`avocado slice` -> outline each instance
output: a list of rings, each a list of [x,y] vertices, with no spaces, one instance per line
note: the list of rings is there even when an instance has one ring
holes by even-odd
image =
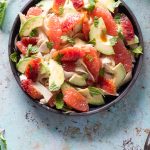
[[[43,24],[43,17],[41,16],[37,16],[30,18],[22,25],[20,29],[19,34],[21,37],[24,36],[29,36],[29,35],[33,29],[38,28],[36,27],[41,27]]]
[[[114,75],[114,79],[113,79],[116,86],[118,89],[120,87],[126,76],[126,71],[123,64],[121,63],[120,63],[113,68]]]
[[[106,27],[104,22],[102,18],[99,18],[98,20],[98,24],[96,27],[93,22],[92,26],[91,24],[89,36],[90,36],[90,41],[94,40],[96,41],[95,48],[102,53],[106,55],[111,55],[115,54],[114,51],[114,50],[111,44],[110,39],[114,38],[112,36],[106,35]]]
[[[80,75],[76,74],[74,74],[69,80],[70,83],[75,85],[78,86],[85,86],[86,85],[86,81],[84,77]]]
[[[29,57],[28,58],[20,59],[16,66],[17,70],[21,73],[24,73],[27,66],[31,59],[32,60],[34,58]]]
[[[50,75],[49,80],[49,90],[52,91],[58,91],[61,87],[64,82],[64,72],[62,66],[52,59],[50,59],[49,64]]]
[[[93,96],[92,97],[88,88],[85,89],[80,89],[79,92],[85,97],[86,97],[89,104],[97,106],[105,104],[105,102],[102,95],[101,94]]]

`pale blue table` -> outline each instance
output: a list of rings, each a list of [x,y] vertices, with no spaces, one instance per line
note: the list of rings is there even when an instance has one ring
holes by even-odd
[[[99,113],[95,115],[84,117],[70,117],[51,113],[41,108],[33,106],[29,99],[25,96],[17,84],[11,72],[8,60],[8,50],[7,48],[9,35],[14,19],[19,11],[28,0],[10,0],[7,11],[3,29],[0,33],[0,128],[4,128],[6,132],[5,136],[8,143],[8,150],[142,150],[148,133],[150,130],[150,51],[150,0],[125,0],[135,14],[142,29],[145,45],[145,55],[142,72],[134,86],[124,100],[118,103],[107,112]]]

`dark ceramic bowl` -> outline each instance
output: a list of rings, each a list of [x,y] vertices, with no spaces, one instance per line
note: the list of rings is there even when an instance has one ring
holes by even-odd
[[[92,107],[91,105],[89,112],[79,113],[75,112],[71,113],[68,114],[71,115],[87,115],[96,113],[102,111],[106,110],[117,102],[123,99],[123,98],[130,90],[137,78],[140,72],[142,65],[143,55],[141,55],[136,61],[136,63],[133,72],[133,77],[131,81],[119,89],[118,93],[120,94],[118,97],[108,96],[105,101],[106,101],[105,105],[97,107]],[[119,8],[119,12],[122,12],[126,14],[130,19],[131,20],[135,30],[136,35],[139,37],[141,45],[143,48],[144,49],[143,39],[140,27],[135,16],[134,15],[127,5],[122,0],[122,4]],[[20,20],[18,15],[14,23],[11,31],[9,40],[8,51],[9,55],[15,51],[15,40],[18,34],[20,26]],[[19,75],[15,65],[15,63],[13,63],[10,59],[10,62],[11,68],[15,78],[21,88],[20,82]],[[38,2],[41,0],[31,0],[33,1],[29,1],[22,10],[21,12],[24,13],[26,13],[28,9],[32,6],[33,6]],[[39,104],[38,102],[34,100],[28,95],[29,98],[35,103],[52,112],[63,114],[65,114],[58,110],[51,108],[50,108],[44,105]]]

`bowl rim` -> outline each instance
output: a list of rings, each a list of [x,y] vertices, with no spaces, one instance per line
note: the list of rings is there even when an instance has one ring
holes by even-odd
[[[109,103],[103,106],[99,107],[98,106],[95,110],[91,110],[87,112],[79,112],[63,113],[63,112],[56,109],[51,108],[45,105],[40,104],[38,101],[33,100],[33,98],[29,96],[26,92],[24,92],[21,86],[19,77],[18,76],[16,68],[14,67],[14,63],[11,61],[10,56],[12,52],[11,51],[12,44],[13,34],[14,31],[19,18],[18,14],[14,22],[10,33],[8,45],[8,53],[9,61],[11,68],[13,74],[18,84],[22,90],[25,95],[35,104],[37,104],[43,108],[51,112],[64,115],[75,116],[85,116],[90,115],[107,110],[112,106],[123,99],[128,93],[134,84],[138,77],[141,71],[142,66],[143,62],[143,55],[140,55],[139,58],[136,70],[135,69],[135,73],[132,79],[127,86],[120,95],[113,100]],[[139,33],[140,43],[144,52],[144,45],[142,32],[139,24],[135,16],[132,11],[126,3],[122,0],[121,0],[122,4],[128,12],[132,18],[132,19],[134,22],[138,32]],[[29,7],[30,4],[34,2],[35,3],[39,2],[37,1],[39,0],[33,1],[35,0],[30,0],[23,8],[20,12],[24,12],[27,7]]]

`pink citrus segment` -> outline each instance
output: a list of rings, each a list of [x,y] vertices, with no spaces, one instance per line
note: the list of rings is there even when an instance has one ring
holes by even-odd
[[[126,41],[130,41],[133,40],[135,35],[133,26],[131,22],[127,16],[123,14],[121,17],[121,25],[124,37],[125,37]]]
[[[52,10],[53,8],[53,11],[57,14],[61,13],[60,12],[61,7],[63,7],[65,3],[66,0],[54,0],[53,6]]]
[[[132,55],[131,54],[127,49],[124,44],[122,40],[118,40],[118,41],[114,47],[115,55],[114,54],[114,59],[116,63],[116,64],[121,63],[123,64],[127,72],[130,72],[132,69]]]
[[[82,112],[86,112],[90,110],[89,109],[88,103],[85,97],[84,97],[75,89],[71,87],[69,88],[68,88],[62,91],[64,96],[64,98],[63,98],[65,103],[70,107],[74,109]]]
[[[47,26],[46,31],[46,33],[50,41],[54,43],[54,48],[57,49],[59,48],[61,42],[61,38],[62,34],[61,25],[59,20],[57,16],[53,15],[52,17],[52,15],[48,18],[48,22],[46,26]]]
[[[92,15],[93,17],[97,16],[98,17],[102,17],[106,26],[108,34],[113,36],[117,36],[117,25],[114,20],[110,12],[106,9],[100,6],[98,7],[97,7],[93,10]]]
[[[75,9],[77,10],[81,9],[84,5],[84,1],[82,0],[71,0]]]
[[[38,16],[42,14],[42,9],[39,7],[31,7],[28,11],[26,16],[28,17],[31,16]]]

